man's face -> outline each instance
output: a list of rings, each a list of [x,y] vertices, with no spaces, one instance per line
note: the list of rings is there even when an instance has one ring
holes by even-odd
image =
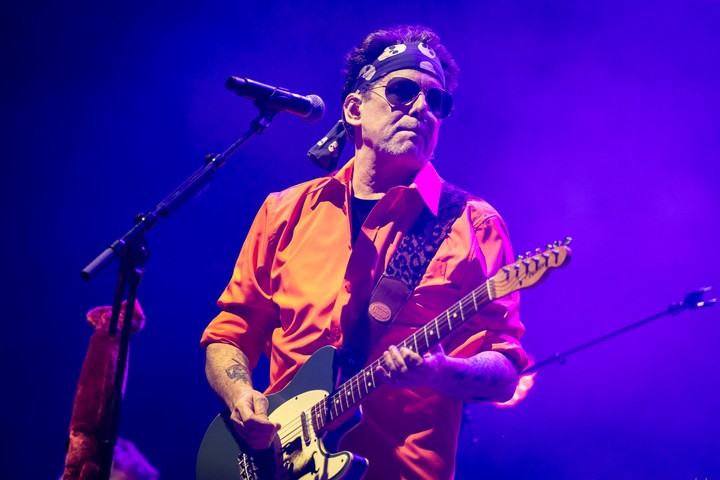
[[[429,109],[424,92],[431,87],[442,88],[441,84],[434,76],[412,69],[406,69],[390,73],[372,86],[371,90],[364,94],[360,110],[360,116],[363,144],[373,150],[379,160],[387,159],[399,168],[409,169],[416,171],[423,167],[431,157],[437,143],[440,122]],[[418,83],[422,91],[416,99],[404,105],[390,105],[386,99],[384,86],[394,77],[408,78]]]

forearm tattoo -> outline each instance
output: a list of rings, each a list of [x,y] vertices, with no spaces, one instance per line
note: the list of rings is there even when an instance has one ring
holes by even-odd
[[[461,381],[467,377],[471,377],[473,382],[484,386],[493,388],[503,383],[507,375],[504,367],[496,362],[489,361],[480,357],[474,357],[467,365],[465,371],[458,372],[454,375],[456,380]],[[490,397],[483,395],[472,396],[472,400],[479,401],[488,401]]]
[[[231,358],[231,361],[235,363],[224,370],[226,374],[234,383],[240,380],[245,383],[250,384],[250,373],[248,369],[245,365],[247,359],[246,357],[241,360],[236,358]]]
[[[468,367],[464,373],[469,376],[472,376],[472,380],[490,387],[495,387],[504,379],[505,369],[496,362],[490,361],[481,357],[474,357],[469,364]]]

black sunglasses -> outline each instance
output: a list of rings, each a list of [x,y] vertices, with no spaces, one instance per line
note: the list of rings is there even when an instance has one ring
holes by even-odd
[[[421,86],[413,80],[402,77],[394,77],[388,81],[385,87],[385,100],[392,106],[406,105],[414,101],[418,97],[422,90]],[[453,108],[453,103],[451,94],[439,88],[429,88],[424,93],[430,110],[436,118],[443,119],[449,116]],[[371,90],[384,87],[383,86],[371,87]]]

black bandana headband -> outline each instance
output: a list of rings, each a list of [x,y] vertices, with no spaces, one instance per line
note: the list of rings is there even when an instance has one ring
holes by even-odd
[[[428,73],[438,78],[445,89],[445,78],[443,68],[435,51],[425,43],[398,44],[387,47],[383,52],[374,62],[363,67],[360,71],[353,87],[353,91],[361,91],[368,85],[373,83],[391,72],[404,69],[413,69]]]
[[[443,88],[445,88],[445,80],[444,71],[436,52],[427,44],[420,42],[419,43],[399,44],[388,46],[376,60],[361,69],[353,86],[353,92],[361,91],[384,76],[391,72],[405,69],[412,69],[431,74],[439,80]],[[329,133],[308,151],[307,156],[319,167],[329,171],[335,171],[343,147],[347,141],[347,134],[343,120],[340,120]]]

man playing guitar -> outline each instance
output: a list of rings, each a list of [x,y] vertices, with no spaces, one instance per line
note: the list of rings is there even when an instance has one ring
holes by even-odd
[[[257,215],[246,238],[229,283],[218,302],[222,312],[207,326],[201,341],[206,350],[206,371],[209,383],[225,403],[234,433],[250,452],[270,448],[281,458],[274,467],[277,478],[338,478],[351,473],[343,466],[323,471],[322,446],[316,447],[312,431],[325,425],[316,407],[304,406],[297,416],[297,440],[285,440],[291,436],[285,414],[271,415],[267,396],[285,389],[314,352],[326,346],[361,351],[362,361],[351,375],[371,361],[378,364],[363,373],[362,387],[385,385],[362,403],[363,420],[340,440],[339,447],[350,452],[364,465],[351,474],[374,479],[452,478],[463,402],[508,400],[513,394],[519,374],[529,362],[518,340],[524,331],[518,312],[518,292],[493,299],[446,338],[425,352],[407,343],[397,347],[407,336],[421,331],[426,339],[440,332],[425,324],[514,261],[505,222],[489,204],[471,194],[463,197],[431,259],[420,269],[414,260],[417,252],[402,242],[421,216],[442,217],[444,184],[431,163],[442,123],[452,110],[452,91],[457,83],[458,67],[435,33],[420,26],[400,26],[372,33],[346,57],[342,120],[316,148],[316,154],[337,158],[344,139],[352,141],[356,155],[337,172],[269,195]],[[395,308],[369,299],[382,277],[392,269],[404,268],[418,280]],[[270,358],[270,386],[263,394],[253,388],[251,373],[262,353]],[[476,162],[478,153],[468,152],[459,162]],[[290,449],[311,453],[291,456]]]

